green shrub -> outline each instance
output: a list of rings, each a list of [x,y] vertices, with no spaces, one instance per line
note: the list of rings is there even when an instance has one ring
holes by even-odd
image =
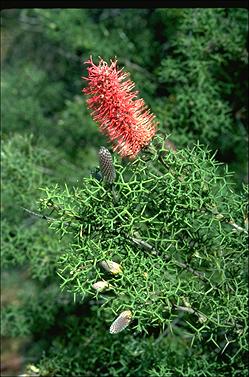
[[[246,55],[247,15],[244,9],[51,9],[20,9],[3,12],[2,21],[6,43],[3,51],[2,88],[3,99],[2,114],[3,137],[2,148],[2,266],[5,289],[2,314],[2,336],[28,339],[23,352],[26,358],[23,372],[31,376],[149,376],[154,377],[177,376],[247,376],[247,284],[248,188],[242,183],[246,181],[246,160],[247,82],[244,78],[247,66]],[[90,118],[81,90],[84,85],[80,77],[86,73],[82,63],[90,56],[102,56],[106,60],[117,56],[120,67],[125,66],[145,100],[160,121],[160,130],[152,144],[136,160],[129,162],[113,156],[117,176],[113,184],[108,184],[99,174],[97,151],[106,141]],[[110,326],[121,313],[128,310],[133,314],[128,326],[119,334],[110,334]],[[121,267],[121,273],[111,274],[103,268],[103,261],[113,261]],[[160,135],[169,133],[178,150],[169,150]],[[97,291],[95,283],[105,281],[106,290]],[[223,161],[236,171],[234,175],[219,161]]]
[[[178,375],[190,375],[190,370],[196,373],[205,365],[207,376],[212,374],[218,360],[224,356],[226,361],[218,367],[225,377],[228,369],[235,375],[238,368],[243,372],[246,346],[247,290],[246,256],[247,252],[245,220],[246,212],[246,196],[235,193],[224,177],[217,173],[218,165],[205,149],[199,146],[174,152],[159,149],[162,139],[158,136],[148,161],[148,153],[125,166],[116,159],[115,164],[117,175],[113,191],[108,184],[91,176],[85,178],[81,184],[71,190],[57,187],[45,189],[41,204],[41,209],[53,210],[53,219],[49,219],[50,227],[63,235],[67,234],[64,250],[58,251],[55,267],[60,280],[60,288],[75,299],[65,305],[65,310],[76,311],[85,306],[77,321],[65,314],[78,335],[74,335],[69,345],[64,333],[64,318],[55,338],[51,339],[48,356],[37,366],[43,370],[42,375],[64,375],[69,372],[75,376],[87,374],[88,367],[84,364],[80,348],[75,352],[81,337],[87,342],[96,325],[88,323],[87,307],[92,307],[91,321],[96,321],[103,329],[99,329],[99,335],[94,336],[93,351],[97,353],[89,358],[90,376],[99,361],[100,346],[94,343],[99,339],[105,351],[114,336],[113,354],[106,353],[109,375],[117,376],[127,375],[129,369],[131,376],[146,373],[151,369],[151,375],[164,375],[162,371]],[[145,366],[141,360],[130,367],[127,358],[136,341],[136,337],[143,339],[144,352],[150,353],[152,338],[156,344],[163,336],[165,330],[173,335],[174,341],[188,347],[190,353],[209,352],[211,361],[189,364],[187,373],[183,372],[189,354],[184,351],[179,356],[183,364],[178,367],[173,361],[155,362],[161,358],[161,347],[156,348]],[[58,313],[58,306],[53,299],[53,312],[47,305],[45,311],[33,300],[31,309],[25,304],[28,317],[36,318],[36,310],[43,312],[40,328],[36,321],[37,332],[51,328],[56,321],[54,311]],[[132,321],[127,332],[127,342],[119,335],[108,335],[108,327],[123,310],[132,310]],[[115,274],[108,273],[100,265],[106,259],[120,264],[122,272]],[[105,293],[93,289],[93,283],[105,280],[109,285]],[[4,313],[7,319],[16,315],[18,324],[18,309],[8,309]],[[99,375],[108,375],[101,363],[98,369]],[[121,347],[124,359],[119,362],[116,355]],[[38,263],[33,249],[34,258],[30,257],[30,265]],[[81,326],[88,328],[89,333],[81,332]],[[14,319],[11,331],[17,331]],[[44,253],[51,254],[47,248]],[[169,341],[167,336],[163,342]]]

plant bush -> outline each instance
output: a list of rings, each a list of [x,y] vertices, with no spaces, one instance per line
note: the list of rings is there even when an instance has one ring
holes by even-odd
[[[248,272],[247,249],[248,225],[247,212],[248,208],[246,127],[247,115],[245,71],[247,67],[246,37],[247,33],[247,14],[244,9],[20,9],[2,12],[2,25],[6,43],[3,51],[2,106],[2,257],[1,261],[5,291],[2,312],[2,334],[4,338],[27,339],[21,351],[25,358],[22,372],[27,376],[161,376],[247,376],[248,328],[247,316]],[[109,179],[98,154],[100,147],[111,148],[92,120],[81,92],[86,69],[81,65],[90,55],[101,56],[107,61],[117,55],[118,67],[130,72],[142,96],[160,122],[156,137],[135,159],[129,160],[112,153],[115,180]],[[110,327],[120,314],[131,311],[131,319],[124,319],[126,327],[121,333],[110,333]]]

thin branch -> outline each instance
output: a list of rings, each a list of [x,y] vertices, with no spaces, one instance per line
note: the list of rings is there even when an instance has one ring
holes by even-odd
[[[153,254],[158,255],[158,251],[152,246],[148,243],[147,242],[137,238],[131,237],[128,238],[132,241],[132,242],[138,246],[143,249],[145,249],[149,251]]]
[[[174,304],[174,308],[179,311],[183,313],[186,312],[184,313],[194,314],[198,317],[198,321],[202,323],[206,322],[207,318],[205,314],[202,313],[197,310],[196,310],[189,306],[182,306]]]
[[[39,214],[23,207],[20,208],[24,209],[27,212],[34,216],[38,217],[39,218],[44,219],[48,221],[58,221],[58,219],[50,217],[45,215]],[[68,226],[72,225],[76,225],[76,223],[68,222],[63,222],[64,225]]]
[[[212,208],[205,208],[214,215],[219,221],[224,222],[231,225],[232,227],[238,231],[241,231],[247,234],[248,234],[248,230],[238,225],[232,220],[228,221],[224,216],[224,215]]]
[[[155,255],[159,255],[159,251],[154,247],[147,242],[142,240],[142,239],[132,237],[128,237],[128,239],[141,248],[149,251],[153,254]],[[177,261],[175,261],[176,264],[181,267],[190,272],[205,282],[209,280],[205,277],[204,273],[199,272],[195,270],[191,267],[189,266],[185,263]],[[170,256],[166,255],[163,256],[166,261],[168,261],[172,258]]]
[[[44,219],[48,221],[56,221],[56,219],[51,217],[49,217],[45,215],[39,214],[23,207],[20,207],[30,214],[39,218]]]
[[[237,230],[239,231],[243,231],[244,233],[248,234],[248,231],[245,229],[241,227],[232,221],[229,221],[229,224]]]
[[[185,263],[176,261],[176,265],[177,264],[181,267],[185,269],[201,279],[201,280],[206,281],[208,281],[204,274],[195,270],[191,267],[189,266]]]
[[[192,314],[196,313],[196,312],[193,308],[184,306],[174,305],[175,309],[179,311],[186,312]]]

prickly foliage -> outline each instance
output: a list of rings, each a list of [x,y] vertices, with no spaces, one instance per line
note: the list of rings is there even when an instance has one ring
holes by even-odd
[[[132,310],[133,320],[128,330],[130,334],[148,333],[162,330],[171,327],[177,317],[179,322],[176,332],[180,338],[188,337],[189,347],[198,342],[210,343],[210,347],[223,353],[228,344],[232,343],[231,355],[240,354],[246,347],[246,258],[247,250],[246,246],[247,232],[245,227],[246,207],[246,198],[235,194],[223,176],[217,174],[218,165],[209,153],[199,145],[192,149],[186,149],[175,152],[163,150],[157,147],[163,142],[159,136],[154,146],[139,159],[125,165],[116,160],[115,165],[117,176],[115,183],[115,198],[109,186],[91,177],[87,177],[83,180],[82,185],[70,190],[57,187],[46,189],[40,203],[42,209],[53,210],[54,219],[50,223],[50,227],[63,234],[72,234],[75,240],[60,256],[58,262],[58,274],[61,279],[61,289],[71,293],[80,300],[97,300],[99,313],[105,313],[111,322],[122,310]],[[114,276],[101,269],[100,262],[107,259],[121,264],[122,272]],[[103,279],[110,283],[110,288],[100,293],[91,287],[95,282]]]

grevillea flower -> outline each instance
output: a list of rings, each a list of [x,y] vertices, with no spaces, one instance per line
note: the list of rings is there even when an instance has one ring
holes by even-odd
[[[127,157],[134,158],[142,148],[149,144],[156,131],[157,122],[154,121],[155,115],[152,114],[145,104],[143,99],[137,99],[138,91],[133,90],[135,84],[128,78],[130,74],[122,72],[124,68],[117,70],[117,60],[111,61],[110,66],[101,58],[98,65],[95,65],[91,58],[84,63],[89,65],[88,69],[88,77],[83,78],[88,81],[88,86],[83,89],[83,93],[91,96],[87,101],[88,107],[92,112],[91,114],[93,118],[99,125],[100,131],[105,134],[114,146],[114,151],[116,151],[123,157]]]

